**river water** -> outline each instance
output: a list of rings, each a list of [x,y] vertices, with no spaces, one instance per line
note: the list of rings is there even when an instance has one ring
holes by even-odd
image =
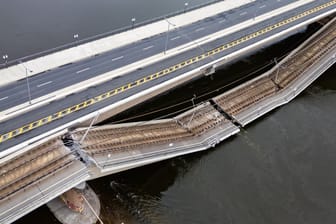
[[[335,223],[336,219],[336,145],[336,117],[334,111],[336,107],[336,66],[335,65],[291,103],[277,109],[249,125],[239,134],[225,141],[208,151],[180,157],[91,181],[90,185],[99,196],[102,204],[101,217],[105,223],[187,224],[232,223],[256,224],[293,223],[298,224]],[[233,82],[247,76],[259,69],[270,63],[275,57],[279,58],[287,53],[319,27],[315,24],[303,32],[264,49],[227,66],[212,76],[200,78],[109,120],[115,122],[181,102],[187,101],[181,106],[131,120],[145,120],[163,116],[191,105],[190,99],[196,94],[197,103],[217,94],[237,83]],[[18,224],[43,223],[59,224],[45,205],[14,223]],[[41,4],[59,4],[54,1],[43,0]],[[85,4],[102,5],[104,1],[96,1]],[[79,1],[58,1],[64,4],[72,4]],[[162,1],[161,7],[172,4]],[[143,5],[136,1],[128,1],[132,4]],[[22,54],[23,50],[12,49]],[[35,50],[40,46],[32,44]],[[116,8],[119,1],[114,1]],[[96,33],[104,31],[97,29]],[[30,0],[35,3],[39,0]],[[89,27],[93,24],[85,24]],[[107,22],[103,21],[105,27]]]
[[[189,2],[186,9],[211,2],[214,0],[171,0],[167,1],[161,0],[61,0],[10,0],[0,2],[0,26],[1,30],[0,41],[0,55],[8,54],[10,60],[29,55],[65,44],[69,43],[74,41],[74,35],[78,34],[79,38],[75,41],[129,26],[131,26],[132,17],[136,19],[136,24],[185,9],[185,2]]]

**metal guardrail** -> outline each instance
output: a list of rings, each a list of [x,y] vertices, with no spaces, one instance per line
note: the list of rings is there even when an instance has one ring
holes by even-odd
[[[0,69],[4,68],[30,60],[39,57],[62,50],[76,46],[82,44],[102,38],[115,34],[123,32],[128,30],[155,22],[163,19],[181,14],[201,8],[218,2],[223,1],[224,0],[214,0],[212,1],[211,1],[180,10],[161,16],[150,19],[137,23],[132,24],[128,26],[123,27],[106,32],[96,35],[79,40],[76,37],[76,40],[69,43],[65,44],[52,48],[42,51],[29,55],[11,60],[9,60],[4,63],[0,63]],[[6,60],[8,57],[8,55],[6,55]]]

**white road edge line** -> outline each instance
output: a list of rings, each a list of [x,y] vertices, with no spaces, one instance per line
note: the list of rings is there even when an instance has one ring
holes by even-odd
[[[7,99],[8,99],[8,96],[2,98],[0,98],[0,101]]]
[[[120,59],[124,58],[124,56],[120,56],[116,58],[111,59],[113,60],[112,61],[120,60]]]
[[[53,82],[51,81],[50,81],[37,85],[38,88],[49,84]]]
[[[76,72],[77,74],[81,73],[90,69],[90,67],[83,69]]]

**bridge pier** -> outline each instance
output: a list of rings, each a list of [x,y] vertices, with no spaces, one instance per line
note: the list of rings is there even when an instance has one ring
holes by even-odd
[[[48,207],[57,219],[63,224],[93,224],[97,222],[99,218],[100,211],[100,207],[101,207],[99,198],[86,182],[83,182],[78,188],[76,187],[64,193],[60,196],[47,203]]]

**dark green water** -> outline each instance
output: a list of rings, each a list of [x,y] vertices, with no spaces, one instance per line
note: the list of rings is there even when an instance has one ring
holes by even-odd
[[[292,102],[272,112],[248,126],[238,135],[227,140],[216,147],[205,152],[184,156],[91,181],[90,185],[100,197],[102,205],[101,216],[105,223],[122,223],[205,224],[212,223],[277,224],[290,223],[297,224],[336,223],[336,217],[336,138],[336,118],[335,114],[336,104],[336,67],[334,66]],[[191,105],[190,100],[194,94],[200,96],[234,81],[269,63],[275,57],[280,57],[311,34],[318,27],[314,25],[304,32],[265,49],[224,68],[211,77],[202,78],[172,91],[110,120],[115,121],[131,117],[137,114],[151,111],[187,100],[186,104],[172,109],[132,120],[145,120],[161,116]],[[43,206],[15,223],[46,223],[54,224],[58,223],[47,208]],[[198,102],[220,93],[222,90],[198,99]]]

